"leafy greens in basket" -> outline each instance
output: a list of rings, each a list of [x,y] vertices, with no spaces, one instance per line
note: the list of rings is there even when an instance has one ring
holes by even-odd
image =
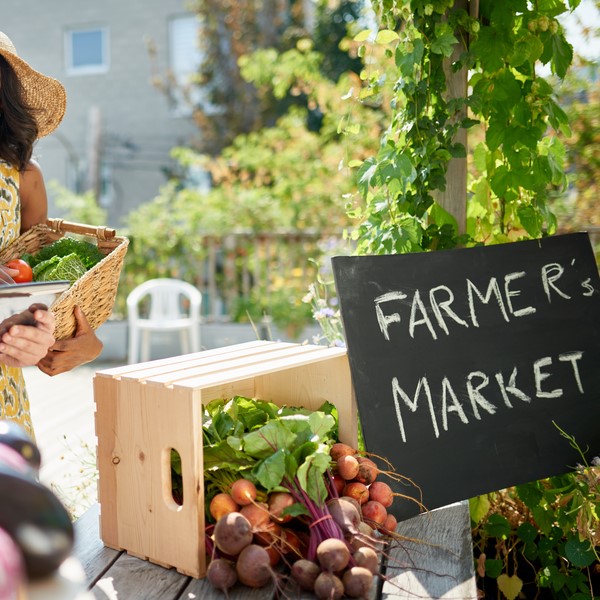
[[[66,236],[46,246],[34,254],[26,254],[22,258],[28,262],[33,270],[33,281],[69,280],[73,282],[80,278],[88,270],[104,258],[102,252],[92,243]]]

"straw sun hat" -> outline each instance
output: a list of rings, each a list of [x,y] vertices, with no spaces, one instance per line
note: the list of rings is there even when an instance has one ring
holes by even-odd
[[[43,75],[29,66],[27,62],[18,57],[15,47],[6,34],[0,31],[0,53],[13,69],[20,81],[23,89],[25,102],[32,110],[38,125],[38,137],[46,136],[56,129],[64,115],[66,107],[66,93],[62,84],[56,79]]]

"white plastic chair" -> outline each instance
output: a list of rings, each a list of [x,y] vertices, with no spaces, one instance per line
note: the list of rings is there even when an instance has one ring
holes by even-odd
[[[128,360],[129,364],[137,362],[140,355],[142,362],[148,361],[150,352],[150,332],[179,332],[183,354],[200,351],[200,322],[201,292],[194,286],[184,281],[170,278],[159,278],[147,281],[135,288],[127,297],[127,302],[129,333],[129,343]],[[140,310],[141,302],[150,303],[142,316]]]

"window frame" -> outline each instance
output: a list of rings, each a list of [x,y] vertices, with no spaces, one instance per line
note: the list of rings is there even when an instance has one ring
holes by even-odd
[[[65,68],[66,74],[70,76],[77,75],[101,74],[109,71],[110,60],[109,45],[109,28],[106,26],[83,26],[81,27],[71,27],[65,33]],[[101,35],[101,47],[102,63],[95,65],[73,66],[73,60],[74,56],[73,51],[73,35],[79,33],[94,32],[98,31]]]
[[[172,16],[168,20],[168,35],[167,39],[168,49],[168,66],[169,70],[173,75],[178,85],[185,87],[190,85],[190,81],[181,81],[181,77],[186,78],[192,77],[196,73],[203,59],[203,53],[195,44],[193,52],[196,54],[197,62],[196,68],[185,72],[175,69],[174,63],[176,56],[174,43],[178,36],[176,24],[183,22],[196,22],[196,28],[195,35],[197,36],[201,29],[201,25],[198,20],[198,16],[192,13],[185,13]],[[185,99],[179,89],[172,91],[170,99],[170,113],[173,118],[190,118],[193,114],[193,106],[203,102],[204,95],[200,89],[197,88],[192,91],[191,104]]]

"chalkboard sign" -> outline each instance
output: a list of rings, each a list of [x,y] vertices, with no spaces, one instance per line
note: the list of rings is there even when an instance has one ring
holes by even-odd
[[[417,487],[401,483],[395,485],[396,491],[421,500],[428,510],[494,490],[563,473],[582,460],[556,427],[575,437],[581,448],[589,448],[588,460],[600,453],[600,282],[589,238],[584,232],[536,240],[483,247],[404,255],[334,257],[332,262],[361,422],[367,451],[387,458],[398,473],[412,480]],[[420,511],[415,502],[395,500],[395,515],[401,520]]]

